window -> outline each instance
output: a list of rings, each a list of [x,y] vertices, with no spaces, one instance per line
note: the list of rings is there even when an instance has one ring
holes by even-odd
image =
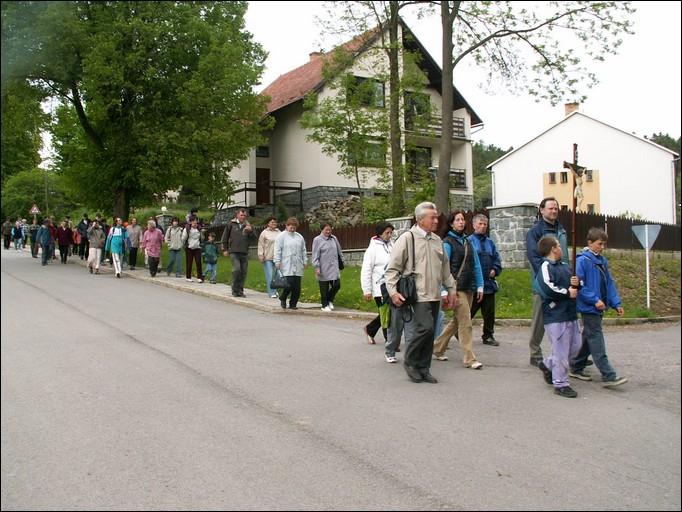
[[[384,83],[370,78],[354,76],[348,92],[348,102],[357,102],[358,106],[384,108],[385,106],[385,88]]]
[[[549,183],[552,184],[556,184],[556,173],[552,172],[550,172],[549,175]]]
[[[256,151],[256,156],[259,157],[267,158],[270,156],[269,153],[269,146],[257,146]]]
[[[407,150],[406,154],[407,172],[408,180],[413,183],[419,182],[421,177],[424,177],[432,165],[432,149],[429,147],[417,147],[411,150]]]
[[[587,170],[585,171],[586,181],[589,182],[593,182],[593,171],[591,170]]]
[[[594,214],[595,212],[595,205],[593,204],[587,204],[587,213]]]
[[[450,174],[449,187],[452,189],[467,189],[466,176],[466,171],[463,169],[450,169]]]
[[[423,124],[430,117],[431,111],[430,97],[428,94],[409,91],[405,93],[405,123],[406,129],[410,130],[414,129],[415,122],[418,124]]]
[[[347,156],[349,165],[356,165],[359,167],[384,167],[386,164],[386,141],[382,139],[371,138],[367,137],[358,137],[354,144],[350,146],[356,150],[349,149],[349,153]]]
[[[568,172],[562,172],[560,173],[561,183],[568,183]]]

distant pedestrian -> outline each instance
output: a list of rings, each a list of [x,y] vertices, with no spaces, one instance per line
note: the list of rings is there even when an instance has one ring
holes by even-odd
[[[38,231],[40,227],[34,215],[32,223],[28,228],[30,240],[31,254],[33,258],[37,258],[38,249],[37,236]]]
[[[127,228],[129,243],[129,270],[135,270],[137,263],[138,250],[142,241],[143,232],[141,226],[138,225],[136,218],[132,218],[130,223]]]
[[[57,230],[57,239],[59,247],[61,263],[66,265],[71,243],[72,245],[73,235],[72,230],[68,226],[68,221],[62,221],[60,226]]]
[[[218,259],[220,251],[215,241],[215,233],[209,231],[208,235],[208,239],[205,243],[202,249],[202,254],[204,262],[206,265],[205,274],[205,278],[209,279],[211,284],[216,284]]]
[[[201,232],[198,228],[198,219],[194,217],[183,231],[182,236],[182,240],[185,247],[186,261],[186,280],[192,283],[192,262],[196,262],[196,275],[199,283],[203,283],[203,279],[201,251],[201,246],[202,236]]]
[[[3,243],[4,249],[10,249],[10,244],[12,239],[13,225],[9,217],[5,221],[2,225],[2,229]]]
[[[52,234],[50,228],[50,219],[45,219],[41,227],[38,231],[36,237],[37,244],[41,247],[41,258],[42,266],[46,266],[51,256],[50,247],[52,243],[53,245]]]
[[[88,228],[90,227],[91,223],[87,213],[84,213],[82,219],[78,224],[76,228],[80,235],[80,239],[81,241],[78,252],[81,260],[86,260],[88,257],[89,242],[88,235]]]
[[[235,217],[228,223],[223,232],[221,243],[225,256],[229,256],[232,264],[232,283],[231,285],[232,295],[236,297],[244,297],[244,283],[246,279],[248,270],[248,253],[249,243],[255,240],[255,235],[252,228],[247,219],[247,210],[243,208],[238,210]]]
[[[159,261],[164,237],[161,230],[157,229],[155,221],[148,221],[148,226],[144,233],[141,246],[145,251],[148,256],[148,266],[151,277],[155,277],[158,271]]]
[[[92,223],[90,223],[87,231],[88,241],[88,256],[87,265],[90,273],[99,274],[101,256],[106,240],[106,236],[99,222],[96,218]]]
[[[270,284],[275,271],[274,260],[274,249],[275,241],[281,232],[278,228],[276,219],[273,216],[266,219],[266,226],[261,233],[258,240],[258,258],[263,264],[266,283],[266,291],[270,298],[278,298],[277,291],[270,288]]]
[[[122,269],[122,256],[127,244],[128,235],[127,231],[123,226],[121,217],[114,217],[114,224],[110,229],[107,239],[105,249],[111,253],[112,264],[113,266],[116,278],[120,278]]]
[[[553,236],[544,236],[538,243],[538,252],[543,259],[534,283],[534,288],[542,300],[543,323],[551,344],[552,353],[537,364],[542,372],[546,383],[554,386],[555,394],[568,398],[574,398],[578,395],[568,384],[569,363],[577,354],[581,346],[580,331],[577,318],[576,303],[579,281],[577,277],[572,275],[567,263],[562,262],[563,251],[558,239]]]
[[[312,246],[312,264],[319,284],[321,305],[321,311],[330,312],[334,310],[334,306],[333,302],[341,286],[340,273],[340,269],[343,264],[343,257],[341,247],[337,239],[332,233],[332,226],[328,223],[322,223],[320,235],[314,238]]]
[[[570,376],[582,380],[592,380],[591,376],[585,371],[588,355],[592,355],[594,364],[600,372],[602,377],[602,382],[605,387],[614,387],[625,383],[628,379],[624,377],[619,377],[611,365],[606,353],[606,346],[602,329],[602,319],[604,312],[611,308],[617,311],[618,316],[622,316],[624,312],[616,286],[608,267],[608,261],[602,254],[608,241],[608,237],[604,230],[594,227],[588,231],[587,239],[588,247],[576,258],[576,274],[581,283],[577,298],[577,308],[583,318],[582,347],[571,363]]]
[[[274,262],[275,266],[287,280],[289,288],[281,290],[279,297],[282,309],[287,309],[287,300],[290,296],[289,303],[289,309],[296,310],[301,291],[301,281],[307,261],[306,245],[303,236],[297,232],[298,222],[295,217],[289,217],[286,222],[286,229],[275,239]]]
[[[499,287],[496,278],[502,271],[501,259],[494,243],[487,235],[488,219],[484,214],[478,214],[473,217],[472,222],[474,229],[474,233],[468,237],[479,259],[483,280],[483,298],[481,302],[472,301],[471,308],[471,318],[473,319],[480,308],[483,320],[482,344],[498,346],[499,342],[494,338],[495,310],[495,296]]]
[[[166,268],[166,272],[169,277],[175,267],[175,275],[177,278],[181,277],[182,269],[182,254],[184,246],[182,237],[184,229],[183,227],[179,225],[179,220],[177,217],[173,217],[171,221],[171,225],[167,230],[165,234],[165,241],[168,246],[169,263]]]

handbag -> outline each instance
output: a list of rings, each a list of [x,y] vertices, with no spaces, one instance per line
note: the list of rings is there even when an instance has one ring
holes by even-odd
[[[343,259],[341,255],[341,250],[340,245],[338,241],[335,236],[331,235],[334,239],[337,246],[337,254],[338,266],[339,270],[344,270],[345,266]]]
[[[339,270],[343,270],[345,267],[344,262],[340,255],[338,255],[338,264]]]
[[[397,284],[397,290],[404,298],[403,306],[411,306],[417,303],[418,298],[415,277],[415,261],[416,257],[415,248],[414,235],[411,231],[410,233],[412,240],[412,268],[410,273],[401,275]],[[408,251],[408,261],[409,259],[409,249]]]
[[[283,276],[280,270],[277,270],[273,276],[270,285],[270,289],[281,289],[286,291],[290,288],[290,284],[288,280]]]

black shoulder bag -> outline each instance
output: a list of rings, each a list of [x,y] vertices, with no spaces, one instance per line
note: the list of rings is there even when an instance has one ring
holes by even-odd
[[[416,254],[415,247],[414,234],[410,232],[412,243],[412,266],[410,274],[402,274],[397,284],[397,291],[405,298],[401,309],[403,312],[403,322],[410,322],[412,319],[413,308],[412,306],[417,303],[418,298],[415,277]],[[405,319],[405,311],[409,311],[409,317]],[[408,262],[410,258],[408,249]]]

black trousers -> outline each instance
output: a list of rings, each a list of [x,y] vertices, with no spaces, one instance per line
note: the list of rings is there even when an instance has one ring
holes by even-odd
[[[129,251],[129,266],[132,268],[136,267],[138,248],[136,247],[131,247]],[[157,263],[157,268],[158,266],[158,261]]]
[[[373,338],[374,338],[377,333],[381,327],[380,315],[376,315],[378,316],[366,325],[367,334]],[[375,302],[378,309],[383,303],[382,297],[374,297]],[[387,329],[382,329],[383,336],[385,341],[387,340]]]
[[[412,321],[404,323],[405,343],[406,344],[404,365],[417,369],[423,374],[429,370],[433,354],[434,334],[434,330],[440,305],[440,301],[432,302],[419,302],[413,306],[414,311],[412,317]]]
[[[202,280],[203,278],[202,268],[201,253],[201,249],[193,249],[185,248],[186,258],[186,278],[191,280],[192,274],[192,261],[194,260],[196,263],[196,271],[197,279]]]
[[[89,242],[86,236],[81,238],[81,243],[79,247],[79,255],[81,260],[87,260],[87,259],[89,255]]]
[[[291,287],[287,290],[282,290],[280,293],[280,301],[285,304],[287,299],[290,295],[290,307],[296,306],[300,297],[301,289],[301,276],[285,276]]]
[[[328,306],[329,302],[333,302],[341,286],[339,279],[332,281],[319,281],[319,285],[322,308]]]
[[[482,339],[493,336],[494,332],[495,312],[495,293],[485,294],[484,293],[482,302],[478,303],[475,298],[472,302],[471,309],[471,318],[473,319],[477,311],[480,309],[483,317],[483,330]]]

